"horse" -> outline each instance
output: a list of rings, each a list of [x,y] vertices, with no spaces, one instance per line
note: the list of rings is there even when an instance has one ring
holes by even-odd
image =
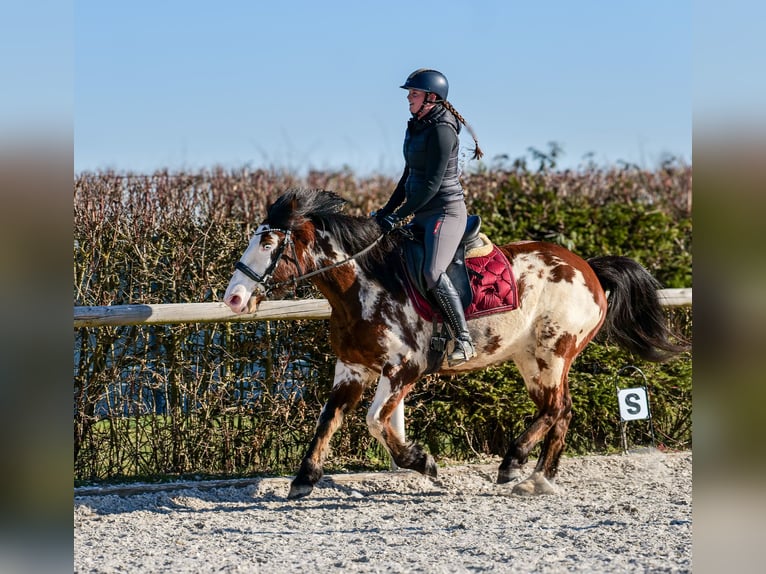
[[[222,300],[235,313],[255,312],[259,301],[282,294],[300,281],[311,281],[332,306],[329,324],[331,346],[337,358],[331,392],[320,413],[315,432],[288,493],[288,500],[308,496],[321,478],[330,441],[346,414],[358,405],[365,389],[378,385],[365,419],[370,433],[385,447],[396,466],[435,478],[438,469],[434,458],[417,443],[408,443],[394,420],[408,393],[427,370],[433,325],[417,312],[407,288],[401,259],[403,243],[413,240],[398,232],[383,234],[374,219],[342,213],[346,200],[330,190],[289,190],[272,203],[237,264]],[[532,422],[510,445],[498,468],[497,484],[513,483],[512,492],[523,496],[555,493],[554,483],[572,414],[568,375],[572,363],[598,332],[603,331],[620,346],[649,361],[664,361],[687,348],[668,327],[656,292],[660,284],[644,267],[628,257],[605,255],[586,260],[557,244],[535,241],[523,241],[497,246],[507,260],[517,283],[517,308],[467,319],[478,356],[452,368],[444,361],[433,372],[446,375],[463,373],[514,360],[537,410]],[[532,473],[525,477],[524,468],[531,451],[542,441],[539,457]]]

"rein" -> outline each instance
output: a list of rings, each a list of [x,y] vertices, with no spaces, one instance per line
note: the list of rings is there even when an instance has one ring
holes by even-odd
[[[235,268],[257,283],[263,286],[266,292],[287,285],[292,285],[297,286],[297,283],[341,266],[346,264],[366,254],[378,244],[386,235],[381,235],[365,248],[341,261],[328,265],[307,273],[302,273],[298,259],[294,241],[292,239],[290,230],[273,229],[263,230],[263,233],[275,231],[282,231],[285,235],[284,241],[280,245],[275,256],[263,275],[260,275],[251,268],[241,261],[239,261],[235,264]],[[284,254],[284,251],[288,244],[292,247],[293,257],[294,262],[300,274],[287,280],[268,285],[266,285],[278,263]]]

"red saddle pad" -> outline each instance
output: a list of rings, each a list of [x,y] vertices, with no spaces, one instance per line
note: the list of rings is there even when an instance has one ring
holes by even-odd
[[[473,295],[472,302],[465,311],[466,320],[494,313],[513,310],[518,307],[516,282],[506,256],[494,245],[492,250],[488,255],[471,257],[466,259]],[[411,284],[408,278],[404,285],[419,315],[424,319],[430,321],[434,319],[442,321],[440,312],[431,305]]]

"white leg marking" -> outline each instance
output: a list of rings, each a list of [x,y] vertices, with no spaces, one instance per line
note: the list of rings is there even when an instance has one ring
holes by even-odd
[[[373,402],[368,411],[366,420],[370,433],[382,444],[388,449],[382,435],[382,427],[380,421],[380,412],[383,406],[392,395],[390,381],[388,377],[382,376],[378,384]]]

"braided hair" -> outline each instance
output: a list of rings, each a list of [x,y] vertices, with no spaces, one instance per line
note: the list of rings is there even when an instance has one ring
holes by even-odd
[[[455,116],[458,121],[464,125],[470,134],[474,141],[475,145],[472,158],[477,160],[482,158],[484,154],[479,145],[477,137],[473,129],[466,121],[459,112],[455,109],[453,105],[445,99],[440,99],[439,102],[449,111]]]

